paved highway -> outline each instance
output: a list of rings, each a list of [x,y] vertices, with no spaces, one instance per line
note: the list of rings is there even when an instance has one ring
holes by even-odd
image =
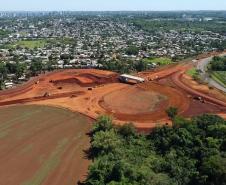
[[[226,93],[226,88],[224,87],[220,84],[213,80],[206,71],[207,66],[211,60],[212,58],[213,57],[208,57],[210,58],[203,59],[199,61],[197,65],[197,69],[201,71],[201,78],[210,85]],[[221,55],[224,56],[226,55]]]

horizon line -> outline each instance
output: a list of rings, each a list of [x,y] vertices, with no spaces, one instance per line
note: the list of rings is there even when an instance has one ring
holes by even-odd
[[[176,9],[174,10],[0,10],[0,12],[181,12],[192,11],[196,12],[201,11],[226,11],[226,8],[225,10],[223,9],[199,9],[195,10],[189,9],[185,10],[181,9],[176,10]]]

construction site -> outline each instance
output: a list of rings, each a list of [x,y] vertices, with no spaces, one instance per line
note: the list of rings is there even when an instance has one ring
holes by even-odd
[[[190,117],[206,113],[216,114],[226,118],[226,95],[222,92],[214,88],[210,88],[207,84],[201,84],[193,80],[186,72],[195,66],[192,61],[181,62],[162,67],[151,71],[147,71],[130,75],[126,74],[121,75],[115,72],[92,69],[71,69],[54,71],[49,73],[42,74],[19,86],[11,89],[0,92],[0,116],[1,120],[0,128],[1,146],[0,150],[1,162],[0,172],[1,176],[1,183],[9,185],[14,185],[15,183],[26,184],[52,184],[56,185],[69,184],[85,180],[88,167],[92,161],[84,157],[84,152],[89,150],[90,144],[90,139],[88,136],[94,122],[100,115],[110,115],[114,119],[114,123],[120,125],[132,122],[139,132],[148,132],[157,126],[164,125],[170,125],[171,121],[166,113],[166,109],[170,107],[177,107],[179,115],[189,118]],[[205,55],[199,59],[210,56]]]
[[[101,115],[111,115],[118,124],[123,124],[129,122],[133,122],[138,129],[151,129],[158,124],[171,124],[165,111],[169,106],[177,107],[179,111],[179,115],[189,117],[205,113],[214,113],[226,118],[226,97],[224,93],[214,88],[209,88],[207,84],[200,84],[187,75],[186,71],[192,68],[194,64],[190,61],[186,61],[159,68],[151,71],[147,71],[131,75],[120,75],[114,72],[92,69],[72,69],[56,71],[40,75],[32,79],[28,82],[22,85],[12,89],[0,92],[0,106],[8,106],[18,104],[33,104],[67,108],[72,111],[77,112],[94,119]],[[204,58],[209,56],[205,55],[198,58]]]

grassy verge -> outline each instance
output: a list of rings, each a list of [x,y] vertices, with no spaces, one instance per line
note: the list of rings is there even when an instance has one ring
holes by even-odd
[[[226,87],[226,71],[215,71],[211,73],[211,78],[223,86]]]
[[[198,73],[196,69],[194,68],[191,69],[186,72],[186,74],[192,77],[195,77],[193,76],[198,75]]]

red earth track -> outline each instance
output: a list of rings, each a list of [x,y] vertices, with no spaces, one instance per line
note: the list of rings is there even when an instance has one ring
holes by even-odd
[[[122,85],[116,81],[119,74],[108,71],[104,71],[92,69],[83,69],[79,70],[75,69],[55,71],[51,73],[44,74],[16,88],[9,90],[0,92],[0,106],[15,104],[22,104],[29,103],[49,105],[68,108],[73,111],[82,113],[90,117],[95,118],[102,114],[109,114],[115,116],[115,121],[120,123],[129,121],[134,122],[137,128],[153,128],[156,122],[160,120],[164,122],[169,121],[165,112],[165,109],[170,106],[175,106],[179,108],[180,115],[187,111],[189,116],[193,116],[193,111],[188,112],[195,106],[196,109],[204,107],[197,102],[196,104],[190,97],[202,97],[205,101],[205,105],[210,108],[199,112],[202,113],[206,113],[210,111],[212,113],[221,113],[226,114],[226,103],[222,100],[204,93],[198,90],[193,89],[182,81],[183,75],[187,70],[193,67],[192,62],[182,62],[182,63],[170,65],[153,71],[149,71],[138,73],[138,76],[145,78],[148,82],[136,85],[138,87],[146,91],[153,91],[165,95],[169,99],[166,101],[160,102],[154,111],[147,112],[125,113],[119,111],[111,110],[104,100],[104,97],[117,90],[119,98],[123,88]],[[43,97],[44,93],[50,93],[51,96]],[[124,84],[125,88],[130,88],[131,86]],[[214,103],[217,107],[212,107]],[[72,95],[77,98],[71,98]],[[145,124],[148,122],[154,124]],[[37,80],[40,83],[36,84]]]
[[[211,103],[224,107],[226,110],[226,104],[225,102],[220,100],[216,98],[214,98],[205,94],[192,89],[185,85],[184,85],[182,81],[179,80],[182,78],[183,72],[178,72],[176,73],[171,76],[174,83],[180,88],[184,90],[188,93],[194,96],[201,97],[205,100]]]
[[[47,100],[51,99],[55,99],[67,97],[72,97],[72,96],[74,97],[79,96],[84,94],[86,92],[80,91],[72,91],[74,92],[62,93],[58,94],[54,94],[50,96],[41,96],[29,98],[19,99],[7,101],[0,102],[0,106],[10,105],[15,104],[22,104],[32,102]]]

